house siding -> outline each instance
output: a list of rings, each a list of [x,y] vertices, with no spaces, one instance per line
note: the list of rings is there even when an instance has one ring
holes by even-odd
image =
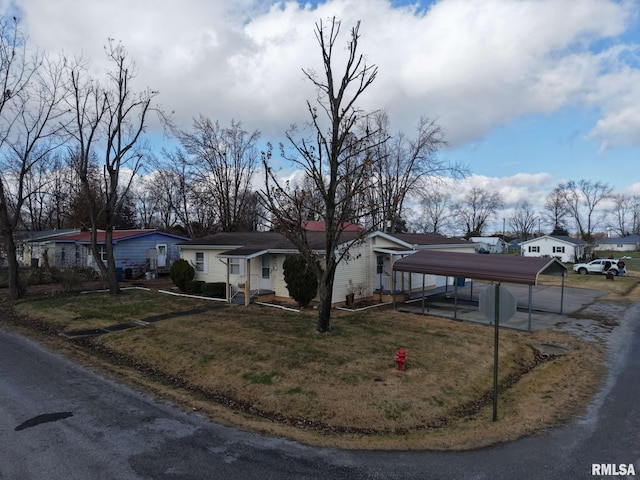
[[[144,272],[148,269],[149,265],[147,263],[148,257],[148,250],[152,249],[156,250],[157,245],[167,245],[167,259],[166,264],[168,268],[179,256],[179,252],[176,245],[182,239],[177,239],[163,235],[159,233],[154,233],[147,235],[126,239],[119,240],[114,246],[114,255],[116,267],[125,269],[131,268],[135,276]]]
[[[371,270],[371,249],[369,243],[365,243],[354,247],[350,250],[350,259],[341,261],[337,266],[333,290],[333,303],[340,303],[345,301],[347,295],[352,289],[356,290],[355,298],[368,297],[372,296],[373,290],[369,274]]]
[[[521,243],[521,255],[527,257],[542,257],[546,256],[559,258],[562,262],[571,263],[575,261],[576,255],[579,257],[583,255],[578,246],[573,244],[549,237],[540,237],[540,238]],[[540,251],[529,251],[531,247],[537,247]],[[564,247],[564,252],[553,251],[558,248]]]
[[[196,248],[192,249],[183,247],[181,250],[181,258],[187,261],[195,268],[196,266],[196,253],[204,253],[204,264],[205,272],[196,272],[194,279],[207,282],[226,282],[226,267],[224,264],[227,260],[218,258],[217,255],[225,252],[226,250],[222,249],[216,250],[200,249]],[[237,278],[241,275],[233,275],[235,281],[231,281],[232,284],[237,283]]]

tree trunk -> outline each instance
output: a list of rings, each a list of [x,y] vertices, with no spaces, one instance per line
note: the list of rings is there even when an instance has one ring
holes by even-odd
[[[112,241],[113,237],[113,233],[112,229],[108,228],[105,233],[105,249],[107,260],[106,278],[109,290],[112,295],[120,294],[120,288],[118,280]]]
[[[12,300],[18,299],[21,295],[19,276],[19,267],[16,256],[16,247],[13,235],[14,229],[9,217],[9,212],[7,208],[7,202],[4,200],[5,196],[5,192],[0,181],[0,236],[4,241],[8,265],[8,279],[9,295]]]
[[[334,278],[335,278],[336,264],[333,265],[327,265],[320,280],[320,302],[318,312],[317,326],[316,328],[318,332],[322,333],[331,332],[331,312]]]
[[[18,299],[22,294],[20,286],[19,271],[19,267],[16,255],[16,247],[12,232],[7,232],[5,236],[5,244],[8,266],[8,279],[9,295],[12,300]]]

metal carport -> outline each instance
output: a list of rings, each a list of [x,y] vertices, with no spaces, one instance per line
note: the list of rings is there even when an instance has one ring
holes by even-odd
[[[497,282],[524,284],[529,286],[529,293],[528,310],[531,317],[532,286],[536,285],[539,275],[562,276],[562,282],[560,304],[560,313],[563,313],[564,293],[564,278],[567,274],[567,268],[556,258],[531,257],[491,254],[487,255],[466,253],[422,250],[398,260],[393,264],[394,285],[396,272],[403,272],[421,274],[431,274]],[[457,282],[455,282],[455,297],[457,303]],[[457,308],[456,302],[454,317]]]

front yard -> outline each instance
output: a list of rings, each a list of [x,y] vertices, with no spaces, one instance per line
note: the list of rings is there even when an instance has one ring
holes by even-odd
[[[26,318],[56,332],[108,326],[117,323],[143,320],[165,313],[176,314],[150,324],[74,342],[49,337],[49,341],[62,342],[69,353],[86,357],[127,381],[173,399],[187,409],[197,409],[222,422],[315,444],[355,448],[474,448],[535,433],[581,412],[600,385],[603,371],[604,346],[550,330],[531,334],[505,330],[500,333],[500,384],[498,422],[492,422],[493,328],[385,310],[354,313],[334,312],[332,334],[320,335],[315,332],[315,313],[294,313],[257,306],[208,309],[211,302],[140,290],[127,290],[115,298],[106,293],[30,298],[17,303],[14,318]],[[541,342],[567,347],[569,354],[554,358],[543,358],[533,347]],[[396,370],[393,357],[400,346],[408,351],[406,372]]]

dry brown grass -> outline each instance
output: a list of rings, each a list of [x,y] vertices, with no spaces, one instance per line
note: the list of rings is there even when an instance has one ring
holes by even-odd
[[[549,330],[532,334],[505,330],[500,332],[500,379],[507,384],[499,396],[498,422],[491,422],[491,395],[493,359],[493,328],[391,311],[334,314],[334,331],[327,335],[316,334],[314,313],[297,314],[253,306],[230,308],[164,320],[147,326],[97,337],[90,346],[109,353],[109,368],[123,380],[132,381],[230,424],[315,444],[350,448],[429,449],[474,448],[538,432],[581,411],[598,387],[602,374],[603,347]],[[201,303],[150,292],[128,293],[126,300],[103,295],[26,301],[18,305],[19,311],[68,330],[122,320],[130,321],[153,312],[188,311]],[[538,364],[533,347],[538,341],[566,345],[570,354]],[[399,346],[408,350],[407,372],[397,372],[393,360]]]

